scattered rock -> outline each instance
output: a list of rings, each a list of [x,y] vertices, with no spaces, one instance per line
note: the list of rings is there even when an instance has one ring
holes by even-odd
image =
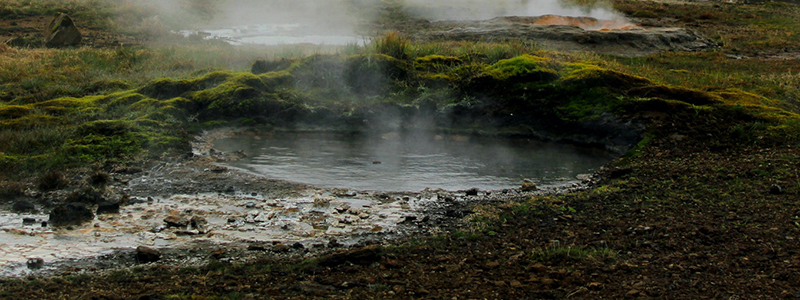
[[[48,26],[44,33],[45,39],[45,47],[54,48],[79,45],[82,37],[80,32],[70,17],[66,14],[58,13]]]
[[[477,188],[472,188],[468,190],[467,189],[466,194],[468,196],[476,196],[478,195],[480,190]]]
[[[155,262],[161,259],[161,251],[157,249],[144,246],[140,246],[136,248],[135,255],[136,258],[139,263],[144,263]]]
[[[36,207],[33,203],[26,201],[22,200],[15,202],[12,206],[12,211],[18,213],[32,213],[37,211]]]
[[[33,270],[40,269],[44,264],[44,260],[41,258],[32,258],[28,259],[26,264],[28,268],[29,269]]]
[[[94,213],[87,207],[80,203],[68,203],[70,204],[60,205],[56,207],[50,212],[49,219],[49,223],[54,226],[78,225],[91,220],[94,219]]]
[[[107,201],[99,204],[96,212],[98,215],[103,214],[118,214],[120,210],[120,203],[115,201]]]
[[[167,217],[163,220],[167,225],[169,227],[177,227],[181,228],[186,227],[190,224],[190,220],[177,216],[172,215]]]
[[[29,218],[25,217],[27,218],[23,218],[23,225],[32,225],[36,223],[36,219],[34,218]]]
[[[208,229],[208,223],[206,219],[202,217],[198,216],[193,216],[190,221],[191,226],[201,233],[206,233]]]

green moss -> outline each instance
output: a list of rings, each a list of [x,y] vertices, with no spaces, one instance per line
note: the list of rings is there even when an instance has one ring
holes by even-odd
[[[19,105],[8,105],[0,107],[0,119],[13,119],[23,117],[28,115],[32,113],[32,108],[28,105],[23,106]]]
[[[485,72],[499,81],[524,82],[529,82],[534,81],[538,82],[554,80],[558,78],[558,74],[549,64],[548,59],[526,54],[509,59],[500,60]]]
[[[117,95],[113,95],[106,98],[105,104],[108,108],[125,107],[129,106],[146,98],[147,97],[139,93],[131,92],[124,92],[126,93],[121,93]]]
[[[619,90],[625,90],[644,85],[651,84],[648,79],[618,72],[600,67],[596,65],[588,63],[568,63],[563,70],[561,80],[566,84],[589,86],[601,86]]]
[[[463,63],[461,59],[457,57],[438,55],[427,55],[429,56],[420,57],[415,59],[413,64],[415,69],[419,71],[430,72],[442,72],[450,69]]]
[[[364,54],[347,57],[345,62],[343,77],[347,86],[355,93],[369,95],[376,95],[386,91],[391,85],[392,81],[405,79],[408,73],[408,66],[405,62],[388,55],[380,54]]]
[[[651,86],[636,87],[628,91],[629,96],[633,96],[649,98],[658,98],[676,100],[688,103],[694,105],[710,105],[722,102],[722,98],[713,94],[699,90],[681,87],[673,87],[661,85]]]
[[[169,78],[160,78],[149,83],[142,88],[138,90],[138,92],[151,98],[160,99],[167,99],[180,96],[192,90],[194,86],[193,82],[184,80],[176,80]]]
[[[36,114],[26,115],[26,116],[14,119],[0,121],[0,128],[17,129],[28,129],[46,127],[62,124],[65,122],[60,118],[47,115]]]

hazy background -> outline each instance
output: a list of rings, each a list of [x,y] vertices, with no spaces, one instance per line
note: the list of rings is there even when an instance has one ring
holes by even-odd
[[[536,16],[550,14],[569,16],[588,16],[600,19],[624,20],[624,16],[612,10],[609,4],[600,0],[441,0],[435,1],[431,0],[140,0],[136,2],[151,8],[159,17],[158,21],[171,26],[184,24],[195,29],[201,29],[258,24],[299,24],[312,27],[320,32],[351,33],[360,25],[374,20],[386,12],[382,7],[388,4],[403,8],[404,12],[412,17],[433,20],[471,20],[488,19],[500,16]],[[587,1],[593,4],[586,5]]]

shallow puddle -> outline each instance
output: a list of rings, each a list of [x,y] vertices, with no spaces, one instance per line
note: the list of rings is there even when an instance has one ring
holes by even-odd
[[[329,134],[307,134],[278,133],[269,135],[240,135],[218,140],[214,144],[215,149],[227,152],[243,151],[248,157],[227,164],[272,178],[309,184],[321,187],[385,191],[419,191],[425,189],[463,190],[474,188],[485,190],[494,190],[519,187],[525,178],[539,185],[558,185],[575,181],[578,175],[591,173],[606,163],[613,157],[610,153],[568,145],[536,142],[529,140],[419,134],[399,134],[393,133],[376,136]]]

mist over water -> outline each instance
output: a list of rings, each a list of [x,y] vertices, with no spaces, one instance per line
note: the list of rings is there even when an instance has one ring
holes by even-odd
[[[559,0],[497,0],[493,1],[483,0],[446,0],[442,1],[406,0],[409,5],[409,11],[413,15],[432,20],[480,20],[503,16],[527,16],[556,15],[576,17],[583,16],[606,20],[621,20],[625,17],[620,13],[613,10],[610,5],[600,4],[592,7],[571,5]]]
[[[249,157],[229,164],[271,178],[315,185],[319,187],[387,191],[420,191],[426,188],[452,190],[463,190],[474,188],[493,190],[519,187],[524,179],[530,179],[540,185],[557,185],[576,181],[576,175],[592,172],[612,159],[610,154],[566,145],[542,143],[526,140],[433,135],[429,134],[405,134],[391,133],[380,136],[355,136],[324,134],[287,134],[267,136],[237,136],[217,141],[214,148],[227,152],[244,151]]]

